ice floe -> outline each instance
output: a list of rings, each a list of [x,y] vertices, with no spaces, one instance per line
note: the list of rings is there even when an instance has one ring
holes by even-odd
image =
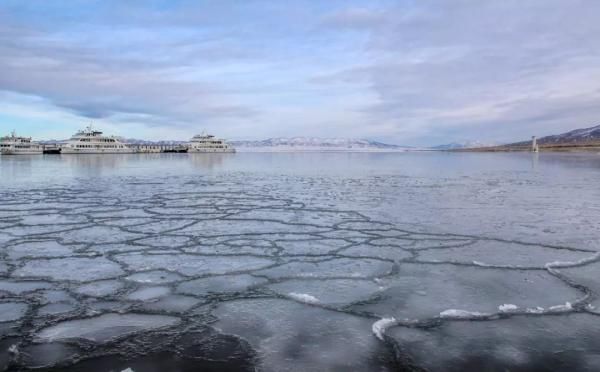
[[[67,257],[65,258],[59,258],[35,260],[28,261],[21,267],[16,269],[13,274],[14,277],[24,278],[29,277],[33,278],[48,277],[57,280],[82,281],[87,281],[112,278],[122,275],[124,272],[119,265],[103,257],[96,257],[92,258],[82,257]]]
[[[119,314],[110,313],[91,318],[64,321],[41,330],[35,335],[37,342],[49,342],[73,339],[84,339],[95,342],[101,343],[136,332],[144,330],[149,330],[177,325],[181,321],[177,317],[158,315],[134,314]]]

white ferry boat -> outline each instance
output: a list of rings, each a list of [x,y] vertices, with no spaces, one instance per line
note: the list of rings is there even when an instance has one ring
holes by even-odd
[[[188,143],[188,152],[193,153],[232,153],[236,152],[235,148],[228,144],[227,144],[225,140],[215,138],[215,136],[203,134],[194,136]]]
[[[32,142],[32,138],[28,137],[24,137],[16,136],[15,132],[13,131],[10,136],[0,137],[0,153],[3,155],[36,155],[43,154],[43,145],[39,144],[35,142]]]
[[[135,153],[137,151],[121,141],[118,137],[112,136],[104,136],[102,132],[93,129],[91,125],[86,128],[77,132],[68,142],[61,147],[61,154],[96,154],[119,153]]]

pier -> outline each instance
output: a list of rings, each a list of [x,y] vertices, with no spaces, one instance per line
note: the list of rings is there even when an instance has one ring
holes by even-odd
[[[188,147],[184,145],[145,145],[129,144],[128,147],[132,149],[136,150],[137,153],[188,153]]]

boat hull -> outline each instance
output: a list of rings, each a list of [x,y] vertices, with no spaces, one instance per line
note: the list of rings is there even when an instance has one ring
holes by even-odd
[[[191,148],[187,151],[190,153],[234,153],[237,151],[234,149],[209,149],[211,148],[203,149],[197,149]]]
[[[6,149],[2,149],[0,152],[1,155],[40,155],[44,154],[42,149],[38,150],[20,150]]]
[[[61,154],[133,154],[138,152],[133,149],[90,149],[80,148],[82,149],[77,148],[73,149],[71,148],[63,147],[61,150]]]

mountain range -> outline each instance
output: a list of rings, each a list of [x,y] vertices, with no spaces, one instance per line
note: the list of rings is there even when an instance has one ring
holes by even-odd
[[[446,144],[430,147],[430,149],[435,150],[450,150],[463,149],[476,148],[496,146],[499,144],[497,143],[488,143],[477,141],[467,141],[463,142],[454,142]]]
[[[300,137],[286,138],[282,137],[280,138],[271,138],[264,140],[234,141],[229,141],[234,147],[240,151],[270,151],[279,152],[302,151],[356,151],[360,152],[373,151],[405,151],[413,149],[412,147],[388,144],[370,140],[360,139],[327,138],[309,137]]]
[[[548,136],[537,139],[537,143],[540,145],[576,145],[595,144],[600,141],[600,125],[587,128],[573,130],[562,134]],[[508,146],[530,144],[530,140],[507,145]]]
[[[531,140],[502,145],[491,143],[485,143],[477,141],[456,142],[425,148],[420,148],[390,144],[363,139],[328,138],[310,137],[280,137],[261,140],[241,140],[229,141],[239,152],[289,152],[328,151],[363,152],[394,152],[424,150],[473,150],[486,149],[492,151],[519,150],[528,149],[531,145]],[[600,125],[592,127],[574,130],[561,134],[542,137],[537,140],[538,144],[543,148],[580,147],[600,146]],[[152,145],[184,145],[187,141],[166,140],[156,141],[151,141],[136,139],[123,139],[125,143]],[[66,142],[66,140],[39,141],[43,144],[53,144]]]
[[[537,143],[541,149],[554,150],[568,150],[576,148],[584,149],[589,148],[596,149],[600,147],[600,125],[592,127],[572,130],[561,134],[545,136],[537,139]],[[529,140],[501,145],[491,146],[484,146],[468,148],[454,148],[454,150],[477,151],[521,151],[531,149],[532,143],[532,139],[527,139]]]

